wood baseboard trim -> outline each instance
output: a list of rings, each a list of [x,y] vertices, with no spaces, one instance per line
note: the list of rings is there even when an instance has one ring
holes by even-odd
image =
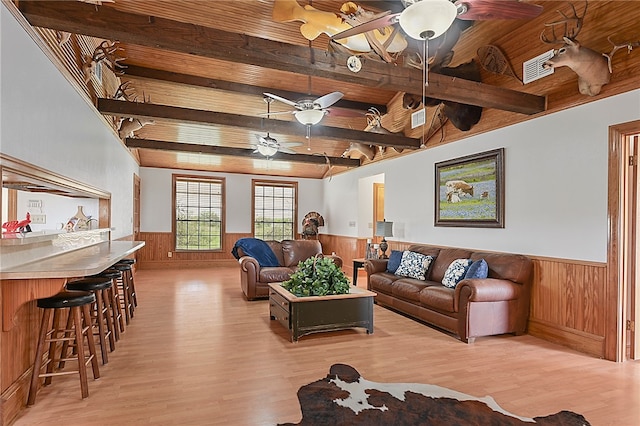
[[[239,265],[236,259],[217,259],[215,260],[183,260],[161,261],[141,261],[137,263],[140,269],[165,269],[188,268],[206,268],[222,266],[230,266]]]
[[[3,392],[0,398],[0,402],[2,406],[2,412],[0,420],[2,425],[8,425],[12,424],[19,413],[25,406],[28,395],[32,372],[32,367],[29,368]]]
[[[543,321],[534,319],[530,319],[528,323],[528,334],[578,351],[584,353],[600,358],[604,358],[605,354],[604,337],[583,332]]]

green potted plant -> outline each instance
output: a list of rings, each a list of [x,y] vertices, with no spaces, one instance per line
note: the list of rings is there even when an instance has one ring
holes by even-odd
[[[349,293],[350,284],[348,279],[342,270],[329,258],[325,258],[320,255],[300,262],[299,262],[297,271],[290,275],[290,279],[282,283],[282,287],[298,297],[332,295]]]

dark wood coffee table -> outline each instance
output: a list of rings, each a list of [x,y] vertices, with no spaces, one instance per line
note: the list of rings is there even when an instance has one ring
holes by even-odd
[[[352,286],[348,294],[324,296],[297,297],[282,287],[280,283],[270,283],[269,300],[270,316],[272,320],[277,320],[289,331],[292,342],[297,342],[299,337],[311,333],[360,327],[367,329],[367,334],[373,333],[373,304],[376,293],[367,290]]]

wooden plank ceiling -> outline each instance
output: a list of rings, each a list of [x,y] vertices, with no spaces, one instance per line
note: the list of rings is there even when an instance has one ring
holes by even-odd
[[[425,134],[426,147],[446,143],[596,99],[578,94],[576,74],[567,69],[558,69],[554,75],[523,86],[517,79],[482,71],[483,84],[430,73],[427,95],[485,107],[481,121],[465,133],[448,123],[432,136],[422,128],[410,129],[410,111],[402,107],[402,93],[421,94],[422,71],[404,66],[391,64],[363,55],[363,70],[356,74],[346,69],[346,53],[328,52],[328,36],[322,35],[310,43],[300,33],[301,22],[275,22],[272,16],[273,0],[199,1],[116,0],[97,5],[77,1],[55,2],[15,2],[28,22],[32,24],[105,117],[152,118],[156,121],[135,132],[135,139],[123,139],[144,166],[317,178],[399,155],[408,155],[420,148]],[[534,19],[477,21],[463,33],[454,48],[453,66],[475,59],[478,48],[491,44],[500,47],[521,79],[523,62],[552,48],[539,40],[545,23],[558,20],[558,9],[567,10],[564,1],[529,1],[544,7],[543,13]],[[579,39],[584,44],[603,53],[611,50],[607,36],[613,36],[617,41],[638,39],[639,8],[629,2],[590,2]],[[315,97],[338,90],[346,95],[338,106],[361,112],[350,118],[330,115],[311,128],[311,139],[305,139],[305,128],[289,114],[264,118],[267,107],[262,94],[265,90],[293,100],[310,93]],[[78,70],[83,50],[89,52],[104,40],[119,40],[126,67],[118,78],[97,80],[95,76],[86,84]],[[612,81],[599,97],[604,97],[639,87],[636,76],[640,68],[640,52],[628,54],[624,51],[614,56]],[[271,161],[253,152],[258,136],[267,133],[281,143],[296,143],[294,155],[277,154]],[[382,112],[382,126],[395,135],[370,134],[364,111],[372,105]],[[372,160],[365,157],[338,160],[352,142],[375,147],[376,157]],[[112,99],[119,82],[127,82],[138,103]],[[366,9],[402,11],[401,2],[361,2]],[[343,1],[314,0],[313,8],[338,14]],[[54,29],[74,33],[67,45],[57,46]],[[289,106],[274,100],[270,111],[290,111]],[[420,51],[421,46],[412,41],[405,52]],[[428,108],[427,123],[433,121],[435,108]],[[585,2],[573,2],[581,12]]]

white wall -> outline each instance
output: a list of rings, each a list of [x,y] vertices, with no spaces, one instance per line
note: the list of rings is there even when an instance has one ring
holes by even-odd
[[[321,233],[326,234],[327,214],[323,209],[324,201],[324,186],[322,180],[316,179],[299,179],[211,172],[202,172],[141,167],[140,171],[141,183],[141,232],[170,232],[172,215],[172,173],[207,176],[225,178],[226,212],[225,221],[227,233],[251,233],[251,204],[252,190],[251,183],[252,179],[298,181],[298,228],[300,229],[302,219],[307,212],[318,211],[325,219],[325,227],[320,228]]]
[[[32,222],[30,225],[32,231],[43,231],[58,230],[62,228],[70,219],[76,215],[79,206],[82,206],[82,213],[89,218],[97,219],[99,211],[98,199],[83,198],[79,199],[43,193],[35,193],[22,191],[18,191],[17,208],[17,214],[18,220],[25,218],[28,211],[32,216]],[[33,223],[33,215],[44,215],[46,223],[42,224]],[[38,201],[41,207],[31,207],[29,201]],[[97,221],[95,224],[97,228]]]
[[[24,30],[3,4],[0,8],[1,21],[0,60],[2,64],[0,109],[1,113],[0,152],[111,193],[111,209],[112,239],[131,235],[133,231],[132,217],[133,209],[133,174],[138,172],[138,165],[113,131],[109,129],[96,111],[68,82]]]
[[[362,180],[384,173],[386,219],[394,222],[394,237],[387,239],[509,252],[590,261],[606,262],[607,234],[607,190],[608,126],[640,119],[640,91],[636,90],[508,127],[421,152],[371,165],[325,180],[325,210],[331,213],[327,233],[362,238],[359,229],[347,226],[357,211],[369,207],[358,205],[361,199],[355,191],[371,191],[358,185]],[[435,163],[501,147],[505,147],[505,229],[434,227],[434,195]]]

